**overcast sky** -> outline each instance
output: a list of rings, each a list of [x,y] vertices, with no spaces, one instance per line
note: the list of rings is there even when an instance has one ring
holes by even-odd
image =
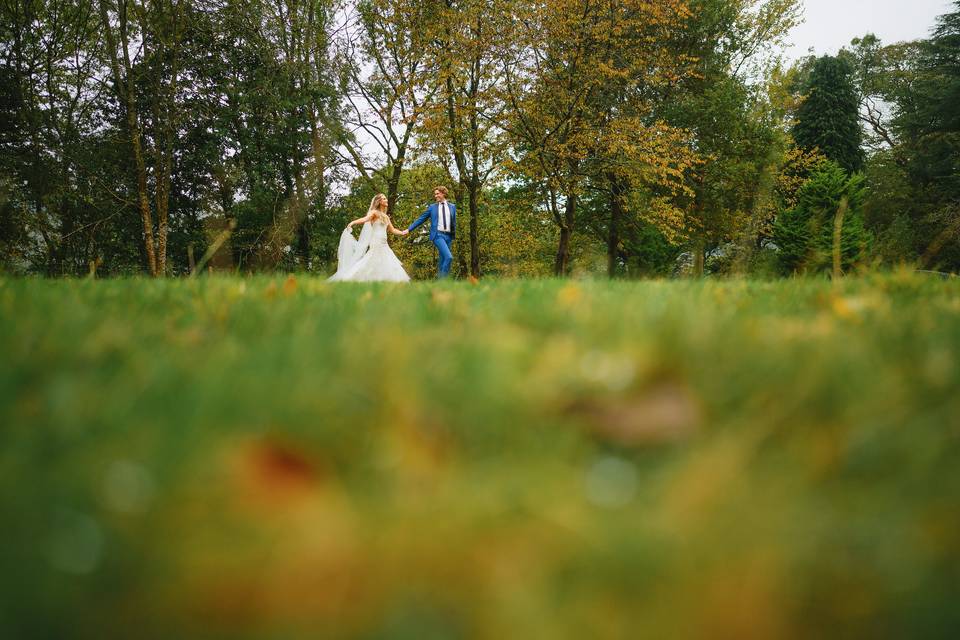
[[[850,40],[869,32],[876,34],[884,44],[926,37],[934,24],[937,16],[948,12],[953,3],[949,0],[805,0],[805,22],[794,29],[788,40],[794,45],[787,50],[787,55],[791,58],[803,57],[812,46],[817,54],[835,53],[840,47],[848,45]]]

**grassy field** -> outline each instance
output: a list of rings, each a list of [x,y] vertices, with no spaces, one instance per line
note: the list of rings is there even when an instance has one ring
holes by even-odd
[[[0,638],[823,638],[954,638],[960,629],[960,282],[901,273],[846,281],[567,282],[509,281],[358,285],[289,278],[83,281],[0,280]]]

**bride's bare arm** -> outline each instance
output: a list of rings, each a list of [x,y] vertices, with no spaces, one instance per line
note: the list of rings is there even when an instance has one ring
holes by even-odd
[[[363,224],[371,221],[373,217],[372,213],[352,221],[346,226],[349,228],[356,224]]]
[[[407,230],[399,230],[395,228],[392,224],[392,220],[388,220],[388,231],[394,234],[402,236],[406,235],[410,232]]]

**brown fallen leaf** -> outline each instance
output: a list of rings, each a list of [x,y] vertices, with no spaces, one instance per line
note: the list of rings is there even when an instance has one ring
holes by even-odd
[[[296,292],[297,286],[297,282],[296,278],[290,274],[284,283],[283,288],[283,292],[285,296],[289,296]]]
[[[571,413],[587,421],[590,431],[599,438],[621,445],[639,447],[673,443],[687,440],[700,431],[702,416],[698,401],[686,387],[676,382],[661,382],[644,389],[634,395],[622,397],[581,399],[568,409]]]
[[[269,503],[279,499],[288,499],[307,495],[318,488],[323,479],[321,469],[301,452],[288,444],[267,440],[256,440],[245,444],[239,449],[235,462],[237,477],[246,496]]]

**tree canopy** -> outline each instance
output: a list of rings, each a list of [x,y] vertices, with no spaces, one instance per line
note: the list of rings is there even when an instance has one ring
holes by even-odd
[[[887,46],[868,33],[835,56],[810,57],[785,67],[780,56],[786,35],[801,17],[799,0],[664,0],[657,2],[594,0],[367,0],[339,3],[328,0],[163,0],[13,0],[0,6],[0,266],[5,272],[56,275],[144,273],[161,277],[212,270],[333,270],[339,229],[374,192],[385,192],[396,224],[402,226],[429,202],[434,184],[448,184],[462,211],[454,272],[459,276],[521,272],[540,275],[742,272],[765,254],[785,249],[772,239],[775,220],[786,225],[798,210],[796,196],[828,159],[848,176],[863,172],[866,189],[860,219],[875,240],[868,251],[880,263],[904,262],[960,270],[957,236],[960,7],[941,17],[927,40]],[[397,249],[412,259],[430,261],[423,246]]]

